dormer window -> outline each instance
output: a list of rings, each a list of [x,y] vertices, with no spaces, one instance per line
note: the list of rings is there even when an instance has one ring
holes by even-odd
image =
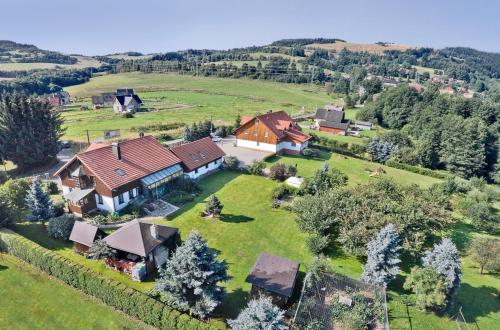
[[[122,177],[126,176],[126,172],[121,169],[118,168],[113,171],[118,175]]]

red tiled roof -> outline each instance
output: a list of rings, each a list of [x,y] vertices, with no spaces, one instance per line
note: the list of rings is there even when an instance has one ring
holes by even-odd
[[[107,144],[99,143],[91,143],[87,149],[84,151],[90,151],[101,148],[101,147],[105,147],[106,145]]]
[[[224,151],[220,148],[212,141],[210,137],[206,137],[199,140],[171,148],[171,150],[182,162],[184,166],[188,171],[192,171],[198,168],[216,160],[224,156],[225,155]]]
[[[275,112],[271,112],[264,114],[258,115],[254,117],[244,117],[244,120],[242,120],[242,126],[247,123],[254,119],[258,119],[267,127],[277,136],[279,140],[286,139],[296,141],[301,143],[306,141],[310,139],[310,136],[303,133],[298,125],[295,124],[290,116],[284,111],[279,111]]]
[[[76,158],[110,189],[115,189],[123,185],[139,179],[143,177],[182,162],[175,155],[161,144],[152,136],[145,136],[145,137],[133,139],[119,143],[121,158],[119,161],[113,153],[111,145],[105,146],[78,154],[54,174],[57,175]],[[120,175],[116,172],[122,172],[126,174]]]

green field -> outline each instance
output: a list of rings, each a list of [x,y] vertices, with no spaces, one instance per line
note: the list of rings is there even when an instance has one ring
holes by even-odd
[[[25,70],[27,71],[37,69],[52,69],[57,67],[67,69],[80,69],[90,67],[99,67],[102,63],[93,58],[85,56],[71,56],[77,58],[78,62],[74,64],[67,64],[45,63],[22,63],[18,62],[4,63],[0,63],[0,71],[21,71]]]
[[[238,79],[226,79],[186,76],[170,74],[154,74],[129,73],[125,74],[101,76],[93,78],[87,83],[65,88],[77,102],[90,105],[90,96],[107,91],[112,91],[120,87],[131,87],[135,89],[143,100],[145,107],[154,108],[174,108],[179,105],[182,109],[137,113],[134,118],[127,119],[112,113],[112,109],[92,110],[83,111],[75,110],[63,112],[63,116],[66,121],[65,125],[67,129],[65,139],[86,141],[85,129],[89,130],[91,138],[103,137],[103,130],[116,129],[121,129],[122,136],[134,136],[138,133],[128,131],[132,126],[142,126],[154,122],[171,123],[176,122],[189,123],[212,118],[216,126],[223,123],[232,124],[237,114],[244,115],[253,114],[270,110],[285,110],[292,114],[315,111],[315,109],[335,100],[332,96],[327,95],[322,88],[314,86],[277,83],[260,80]]]
[[[138,321],[131,319],[124,314],[119,312],[73,288],[57,280],[53,279],[29,265],[9,255],[0,254],[0,286],[2,296],[0,300],[0,329],[136,329],[150,329],[146,325]]]

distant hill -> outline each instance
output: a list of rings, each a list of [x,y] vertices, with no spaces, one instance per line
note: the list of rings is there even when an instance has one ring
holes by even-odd
[[[53,69],[59,67],[63,69],[78,69],[90,67],[97,67],[101,65],[101,62],[91,57],[76,55],[68,55],[53,51],[43,50],[31,44],[22,44],[7,40],[0,40],[0,71],[27,71],[37,69]]]
[[[416,48],[411,46],[399,44],[387,43],[381,42],[373,44],[363,43],[356,43],[339,40],[333,43],[312,43],[305,45],[305,49],[322,49],[330,51],[334,51],[339,52],[344,49],[354,52],[366,52],[381,55],[386,51],[390,51],[394,50],[399,51],[405,51],[409,49]]]

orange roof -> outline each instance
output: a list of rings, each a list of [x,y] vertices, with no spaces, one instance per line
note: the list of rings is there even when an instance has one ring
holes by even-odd
[[[302,143],[312,138],[302,132],[300,127],[294,123],[291,117],[284,111],[278,111],[276,112],[270,112],[252,117],[243,117],[246,119],[241,121],[242,125],[236,130],[238,130],[244,125],[255,119],[257,119],[261,122],[267,127],[277,136],[279,140],[285,139],[294,141]]]
[[[219,159],[225,155],[224,151],[217,146],[211,139],[210,137],[207,137],[185,144],[171,148],[171,150],[182,162],[184,166],[188,171],[192,171],[198,168],[216,160]]]
[[[104,146],[78,154],[57,171],[54,175],[57,175],[76,159],[77,159],[110,189],[115,189],[123,185],[139,179],[168,167],[172,166],[181,162],[171,151],[167,149],[152,136],[145,136],[145,137],[133,139],[119,143],[121,158],[120,160],[115,157],[111,145]]]
[[[91,151],[96,149],[100,149],[99,148],[107,146],[107,144],[99,143],[91,143],[87,149],[84,151],[88,152],[86,151]]]

